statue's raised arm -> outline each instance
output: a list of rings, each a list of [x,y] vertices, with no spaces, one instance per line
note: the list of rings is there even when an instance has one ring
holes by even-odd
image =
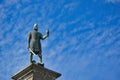
[[[42,36],[42,40],[46,39],[49,35],[49,30],[47,28],[46,33],[46,35]]]

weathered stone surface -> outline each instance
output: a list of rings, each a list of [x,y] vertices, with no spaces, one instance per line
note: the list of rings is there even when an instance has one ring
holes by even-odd
[[[36,64],[31,64],[24,69],[12,76],[12,79],[15,80],[54,80],[59,77],[61,76],[61,74],[54,71],[48,69],[40,65]]]

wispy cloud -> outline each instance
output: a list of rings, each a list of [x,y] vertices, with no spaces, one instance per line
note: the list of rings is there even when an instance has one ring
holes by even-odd
[[[113,74],[118,74],[117,69],[119,72],[119,66],[118,68],[120,61],[119,56],[120,48],[119,50],[120,41],[120,37],[119,32],[120,34],[119,23],[119,15],[115,14],[112,15],[110,14],[104,16],[100,15],[100,20],[96,21],[97,16],[93,16],[92,10],[85,11],[82,9],[86,9],[86,7],[82,6],[80,1],[76,1],[70,2],[62,1],[56,2],[58,1],[48,1],[46,0],[42,2],[36,1],[28,1],[30,0],[18,1],[11,0],[9,1],[7,0],[0,4],[0,15],[1,23],[0,21],[1,28],[0,35],[0,54],[1,58],[0,59],[1,63],[0,78],[3,80],[10,80],[10,76],[25,66],[29,64],[29,60],[28,59],[29,53],[27,50],[27,38],[28,32],[32,30],[33,28],[33,24],[38,22],[39,26],[39,31],[44,34],[46,29],[49,28],[50,32],[50,36],[46,40],[42,41],[43,55],[43,60],[45,63],[45,67],[61,72],[63,76],[57,80],[99,80],[103,80],[104,79],[109,80],[108,74],[109,75],[113,76],[109,78],[116,78],[113,80],[117,80],[118,76]],[[105,0],[108,2],[116,3],[120,1],[118,0]],[[103,17],[102,21],[101,17]],[[93,74],[90,73],[93,72]],[[100,74],[105,74],[103,75]]]

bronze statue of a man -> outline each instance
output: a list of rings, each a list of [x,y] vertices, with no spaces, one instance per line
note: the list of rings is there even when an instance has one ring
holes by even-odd
[[[28,48],[30,52],[30,63],[34,62],[32,61],[33,57],[33,53],[34,54],[38,55],[40,64],[42,64],[42,52],[40,40],[42,40],[46,39],[49,35],[49,30],[46,30],[46,35],[43,36],[39,31],[38,33],[38,24],[34,24],[34,29],[33,27],[34,30],[30,32],[29,31],[28,38]]]

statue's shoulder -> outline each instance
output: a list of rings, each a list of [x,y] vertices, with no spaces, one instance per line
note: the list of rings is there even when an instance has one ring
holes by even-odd
[[[28,34],[28,36],[30,36],[35,33],[33,31],[29,31]]]
[[[42,36],[42,33],[38,32],[39,35]]]
[[[29,31],[28,34],[31,34],[32,32],[33,31]]]

